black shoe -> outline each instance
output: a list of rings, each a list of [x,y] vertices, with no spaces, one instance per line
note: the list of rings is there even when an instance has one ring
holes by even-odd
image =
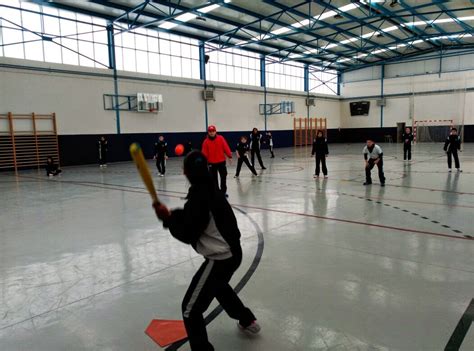
[[[266,170],[266,167],[263,167],[260,169],[265,170]]]
[[[380,183],[381,187],[385,187],[385,183],[381,183],[381,185]]]
[[[367,182],[367,181],[363,183],[364,186],[369,185],[373,184],[371,183],[373,182]]]

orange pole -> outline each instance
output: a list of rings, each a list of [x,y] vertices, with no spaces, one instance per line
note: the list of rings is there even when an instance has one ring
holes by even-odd
[[[14,133],[13,120],[12,113],[10,112],[8,112],[8,117],[10,133],[11,138],[12,142],[13,157],[14,165],[15,172],[17,173],[18,169],[17,166],[16,153],[15,138]]]
[[[36,125],[36,120],[35,113],[32,113],[32,120],[34,137],[35,143],[35,147],[37,164],[38,170],[40,167],[39,150],[38,141],[38,137]]]
[[[59,145],[57,132],[56,115],[55,113],[54,113],[52,113],[53,129],[55,137],[56,150],[56,154],[58,163],[58,167],[60,167],[59,147]]]

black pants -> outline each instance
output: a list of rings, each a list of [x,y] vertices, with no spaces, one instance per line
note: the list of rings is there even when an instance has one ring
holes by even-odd
[[[46,173],[47,176],[51,175],[56,176],[58,175],[63,171],[56,166],[54,167],[53,167],[47,170]]]
[[[227,187],[226,182],[227,172],[226,163],[224,160],[224,162],[212,164],[209,164],[209,169],[217,187],[218,189],[219,187],[218,176],[218,172],[220,176],[220,190],[224,193],[228,192],[227,191]]]
[[[236,172],[235,176],[239,176],[241,169],[243,163],[247,164],[246,165],[254,175],[257,175],[257,173],[255,169],[250,163],[246,155],[240,155],[240,157],[238,160]]]
[[[375,161],[374,159],[370,159],[369,158],[367,167],[365,168],[366,176],[366,180],[367,184],[372,182],[371,175],[371,171],[374,167],[375,165]],[[385,178],[383,170],[383,161],[381,158],[380,160],[377,164],[380,183],[384,184],[385,182]]]
[[[328,171],[326,165],[326,155],[324,154],[316,154],[316,166],[315,173],[318,177],[320,173],[320,163],[322,166],[322,170],[324,175],[326,176],[328,173]]]
[[[103,151],[99,153],[99,163],[100,165],[104,165],[107,164],[107,152]]]
[[[243,327],[247,327],[256,319],[250,309],[246,308],[238,296],[229,284],[231,277],[240,265],[242,258],[242,252],[233,253],[233,257],[225,260],[212,260],[206,259],[193,278],[182,302],[182,308],[183,318],[192,351],[214,351],[213,346],[209,343],[203,314],[207,309],[215,297],[228,315],[239,322]]]
[[[156,165],[159,173],[164,175],[166,170],[165,155],[158,155],[156,159]]]
[[[404,160],[407,160],[407,156],[408,156],[408,160],[411,160],[411,143],[404,143]]]
[[[270,145],[269,147],[271,155],[271,159],[272,158],[276,157],[274,156],[273,145]]]
[[[460,167],[459,157],[458,156],[457,149],[453,149],[455,150],[449,150],[447,153],[448,168],[451,169],[452,167],[452,157],[454,157],[455,164],[455,168],[459,169]]]
[[[255,155],[257,155],[257,158],[261,168],[265,168],[263,164],[261,156],[260,149],[252,149],[251,152],[251,162],[252,166],[255,166]]]

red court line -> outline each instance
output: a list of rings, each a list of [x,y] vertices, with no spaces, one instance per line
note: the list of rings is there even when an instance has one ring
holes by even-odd
[[[345,223],[374,227],[393,230],[404,232],[435,236],[453,239],[459,239],[472,241],[472,238],[463,237],[447,234],[425,231],[407,228],[404,228],[364,222],[316,215],[282,210],[266,208],[248,205],[231,203],[232,206],[254,209],[263,211],[280,213],[294,215],[313,218]],[[71,184],[101,188],[111,190],[116,190],[144,194],[148,194],[147,191],[134,190],[101,186],[99,182],[94,185],[90,183],[70,182]],[[183,198],[180,196],[158,193],[160,196],[176,198]],[[67,183],[68,181],[58,181]]]
[[[344,196],[362,197],[365,199],[369,199],[387,201],[412,203],[421,204],[433,205],[451,207],[470,208],[474,208],[474,206],[464,205],[459,205],[439,203],[410,200],[398,199],[378,197],[367,197],[361,194],[360,195],[356,194],[348,194],[350,193],[343,194],[336,191],[327,190],[323,191],[331,195]],[[304,193],[309,192],[305,190],[295,190],[290,188],[286,191],[292,192],[296,191]],[[282,186],[277,189],[282,190],[287,189],[287,186]],[[294,187],[301,187],[301,185],[293,184]],[[320,190],[316,189],[312,188],[314,190]]]
[[[366,226],[381,228],[399,231],[404,232],[421,234],[428,235],[443,237],[453,239],[472,240],[474,239],[447,234],[418,230],[414,229],[397,227],[385,225],[370,223],[330,217],[309,214],[289,211],[274,209],[265,208],[248,205],[232,204],[234,206],[259,210],[264,211],[280,213],[314,218],[333,221]]]

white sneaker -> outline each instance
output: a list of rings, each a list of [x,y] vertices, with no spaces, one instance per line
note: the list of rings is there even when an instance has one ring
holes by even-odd
[[[448,172],[451,173],[452,171],[452,169],[448,169]]]
[[[459,172],[461,172],[463,171],[459,168],[457,168],[458,173]]]
[[[313,175],[314,180],[315,179],[319,178],[319,176],[317,175]]]
[[[324,178],[327,179],[328,179],[328,175],[325,175]]]
[[[164,177],[165,175],[164,174],[160,174],[160,177]]]
[[[240,325],[241,324],[237,322],[237,324],[240,330],[251,333],[252,334],[258,334],[261,330],[261,328],[255,319],[249,326],[244,328],[244,327]]]

